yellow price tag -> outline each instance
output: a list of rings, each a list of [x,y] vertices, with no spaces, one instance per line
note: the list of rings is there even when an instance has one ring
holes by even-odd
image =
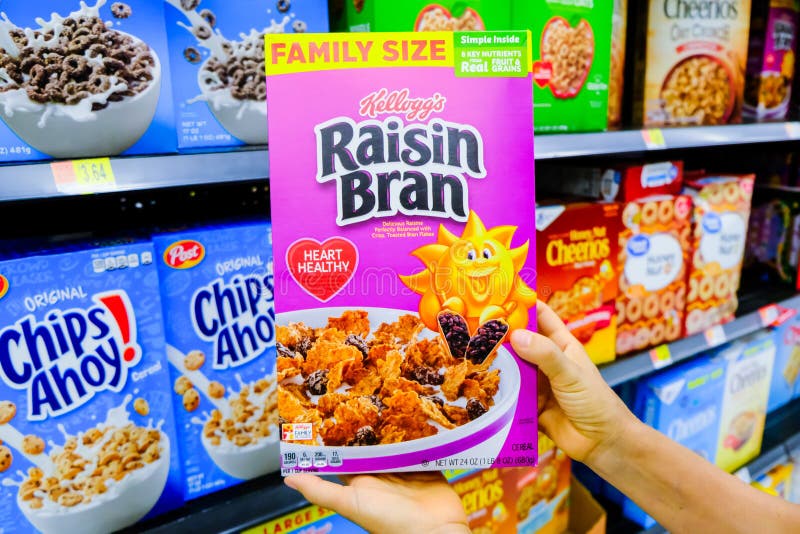
[[[666,141],[662,130],[657,128],[653,129],[648,129],[642,130],[642,137],[648,149],[661,149],[666,148]]]
[[[73,194],[86,194],[110,191],[116,189],[116,181],[110,159],[106,157],[58,162],[53,162],[51,166],[57,190],[62,193]]]
[[[672,359],[669,347],[668,345],[660,345],[649,352],[650,357],[654,368],[659,369],[666,367],[672,364]]]

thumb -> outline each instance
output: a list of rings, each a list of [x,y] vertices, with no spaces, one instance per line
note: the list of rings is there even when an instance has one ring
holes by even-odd
[[[286,477],[284,481],[287,486],[300,492],[310,503],[332,510],[345,517],[352,518],[355,507],[352,488],[324,480],[314,475],[300,474]]]
[[[577,364],[566,356],[551,339],[527,330],[515,330],[511,336],[511,344],[518,355],[523,359],[538,366],[551,382],[555,380],[565,378],[572,379],[576,377],[578,372]]]

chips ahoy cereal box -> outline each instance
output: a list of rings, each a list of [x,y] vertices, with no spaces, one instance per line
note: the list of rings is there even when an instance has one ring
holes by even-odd
[[[79,532],[106,533],[132,525],[145,516],[161,513],[182,503],[182,484],[164,348],[164,336],[154,251],[151,243],[129,243],[114,246],[27,257],[0,262],[0,495],[0,524],[4,533],[39,531],[45,533]]]
[[[329,30],[327,0],[166,0],[166,13],[178,135],[178,145],[180,149],[250,145],[263,145],[267,143],[263,37],[267,33],[323,33]]]
[[[4,0],[0,5],[0,117],[0,162],[38,160],[43,159],[168,153],[176,151],[175,129],[163,3],[157,0],[50,0],[43,2]]]
[[[161,234],[154,237],[163,298],[168,357],[172,379],[171,386],[186,482],[185,497],[190,499],[278,469],[278,435],[274,372],[275,360],[275,336],[272,263],[269,223],[253,222]]]
[[[530,36],[527,32],[421,33],[266,36],[267,90],[271,106],[271,194],[275,257],[279,409],[282,422],[282,472],[313,471],[340,473],[455,469],[534,465],[536,461],[536,370],[513,353],[508,340],[512,330],[535,327],[535,212],[530,56]]]

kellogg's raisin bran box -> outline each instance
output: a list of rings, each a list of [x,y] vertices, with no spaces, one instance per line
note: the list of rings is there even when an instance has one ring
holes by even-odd
[[[591,203],[583,202],[563,203],[552,201],[538,204],[536,208],[538,284],[540,297],[555,311],[573,333],[583,344],[592,361],[599,364],[615,360],[616,317],[615,301],[617,297],[619,276],[617,262],[621,204],[613,203]]]
[[[182,480],[169,386],[157,272],[151,243],[129,243],[102,248],[94,248],[14,259],[0,263],[0,495],[0,522],[3,532],[110,532],[133,524],[145,516],[161,513],[182,503]]]
[[[185,497],[190,499],[278,469],[278,436],[274,373],[275,359],[272,258],[269,223],[254,222],[202,228],[154,236],[166,324],[167,352],[173,382],[170,388],[175,408],[186,482]]]
[[[272,108],[269,123],[276,290],[279,412],[283,423],[281,448],[284,473],[312,470],[337,473],[428,470],[534,465],[536,461],[536,370],[513,353],[507,339],[513,330],[535,327],[535,257],[533,136],[531,111],[530,36],[527,32],[443,33],[421,33],[266,36],[267,89]]]

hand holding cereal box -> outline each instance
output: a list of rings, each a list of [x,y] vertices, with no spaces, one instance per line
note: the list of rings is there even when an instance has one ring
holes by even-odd
[[[512,330],[535,327],[534,180],[529,33],[525,32],[425,33],[267,36],[267,91],[274,110],[268,123],[273,141],[270,156],[275,257],[279,399],[284,473],[312,470],[342,473],[524,465],[536,463],[536,370],[513,353],[508,342]],[[305,103],[300,110],[289,104],[299,99]]]

